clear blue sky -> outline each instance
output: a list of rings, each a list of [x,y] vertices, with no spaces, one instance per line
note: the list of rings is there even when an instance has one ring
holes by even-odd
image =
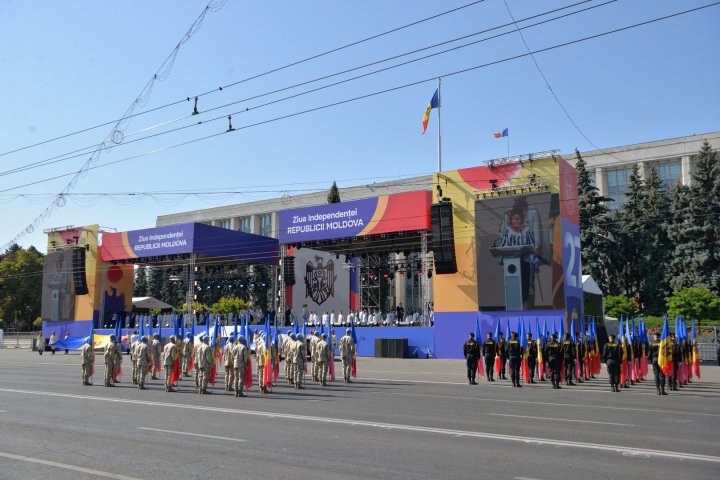
[[[226,188],[244,189],[245,195],[201,197],[72,196],[20,244],[45,249],[44,228],[97,223],[122,230],[152,227],[157,215],[325,189],[336,179],[340,187],[432,172],[436,166],[437,115],[433,110],[427,134],[421,137],[421,117],[437,85],[433,81],[368,99],[248,129],[88,172],[79,181],[73,193],[159,192],[165,190],[207,191]],[[5,152],[121,117],[208,1],[176,1],[72,2],[7,0],[0,3],[0,84],[2,92],[0,123],[0,153]],[[720,29],[720,6],[692,14],[537,55],[538,61],[558,97],[589,138],[602,148],[720,130]],[[155,84],[145,110],[188,97],[464,4],[470,1],[256,2],[229,0],[220,11],[208,14],[200,30],[179,51],[170,77]],[[447,170],[481,164],[482,160],[506,154],[506,142],[493,139],[492,133],[509,127],[511,154],[557,148],[566,153],[592,149],[562,113],[528,57],[443,79],[442,101],[443,168]],[[200,111],[505,23],[510,20],[502,0],[488,0],[450,15],[200,98]],[[467,48],[233,117],[235,128],[526,52],[517,32]],[[701,5],[711,1],[621,0],[606,6],[524,31],[530,48],[537,49]],[[68,177],[0,193],[3,245],[34,220],[69,181]],[[0,158],[1,172],[93,145],[105,139],[112,127],[107,126]],[[98,161],[102,164],[226,130],[225,119],[103,152]],[[21,173],[0,175],[0,191],[77,170],[90,157],[86,155]],[[193,105],[187,102],[133,119],[125,130],[126,134],[190,114]],[[517,20],[574,2],[507,0]],[[288,93],[257,99],[148,131],[154,133],[258,105]],[[595,0],[575,9],[602,2]]]

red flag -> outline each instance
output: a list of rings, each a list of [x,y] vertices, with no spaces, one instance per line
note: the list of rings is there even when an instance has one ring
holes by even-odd
[[[523,358],[521,362],[521,370],[523,377],[524,383],[528,383],[530,379],[530,373],[528,360],[527,358]]]
[[[330,354],[329,367],[330,381],[335,381],[335,371],[334,358],[333,354]]]
[[[352,377],[355,378],[357,377],[357,368],[356,359],[357,358],[353,357],[352,363],[351,374],[352,372]]]
[[[623,360],[621,360],[620,379],[620,384],[624,385],[627,381],[628,377],[628,372],[627,361]]]
[[[252,387],[253,383],[252,363],[250,359],[251,358],[248,358],[245,371],[244,384],[245,387],[247,391],[248,390]]]
[[[170,378],[170,385],[176,385],[176,384],[180,377],[180,367],[179,356],[176,354],[173,365]]]
[[[122,378],[122,366],[120,365],[119,367],[118,365],[117,378]]]
[[[482,355],[481,355],[477,365],[478,372],[481,377],[484,377],[485,375],[484,359]]]
[[[495,371],[498,375],[500,373],[502,366],[502,361],[500,356],[496,356],[495,359]]]

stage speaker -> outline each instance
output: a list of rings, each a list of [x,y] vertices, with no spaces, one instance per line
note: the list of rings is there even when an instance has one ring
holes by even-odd
[[[283,262],[283,276],[285,285],[290,286],[295,285],[296,282],[295,277],[295,273],[294,268],[295,270],[294,256],[286,256]]]
[[[438,274],[452,274],[457,272],[455,253],[453,222],[452,203],[448,202],[444,202],[431,205],[432,243],[432,248],[434,259],[435,272]]]
[[[404,338],[399,339],[390,339],[391,345],[391,350],[390,354],[391,358],[405,358],[407,353],[408,339]]]
[[[85,262],[86,255],[85,248],[72,248],[72,267],[74,291],[75,295],[85,295],[89,293],[86,279]]]
[[[386,349],[385,345],[385,341],[384,339],[376,338],[375,341],[375,346],[374,351],[376,359],[377,358],[381,358],[383,357],[384,349]]]

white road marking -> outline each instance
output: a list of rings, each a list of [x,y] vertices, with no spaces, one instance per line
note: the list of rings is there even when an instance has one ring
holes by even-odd
[[[720,414],[696,412],[668,410],[640,408],[626,407],[618,407],[603,405],[575,404],[530,401],[486,398],[476,397],[449,396],[443,395],[421,394],[402,393],[396,392],[389,392],[393,395],[426,397],[437,398],[445,398],[458,399],[481,402],[515,403],[533,405],[540,405],[583,408],[602,409],[633,411],[660,413],[667,413],[681,415],[690,415],[718,417]]]
[[[620,423],[602,422],[597,421],[577,420],[573,419],[551,418],[547,417],[527,416],[510,414],[490,413],[487,414],[493,416],[512,417],[530,419],[534,419],[546,421],[556,421],[569,422],[584,423],[595,424],[608,425],[629,427],[633,427],[636,425]]]
[[[239,442],[246,442],[246,440],[234,438],[217,436],[186,432],[168,430],[160,429],[145,427],[138,427],[138,429],[143,430],[174,434],[181,435],[193,436],[206,438]]]
[[[234,409],[212,406],[205,406],[116,398],[49,392],[32,391],[12,389],[0,389],[1,392],[99,401],[113,403],[122,403],[169,408],[174,408],[209,412],[214,414],[223,413],[261,417],[342,425],[357,426],[411,432],[431,433],[456,437],[466,437],[508,441],[536,445],[545,445],[614,452],[623,455],[647,456],[720,463],[720,457],[716,456],[611,445],[587,443],[562,440],[499,434],[483,432],[459,430],[358,420],[300,415],[271,412]]]
[[[20,461],[37,464],[74,471],[117,480],[140,480],[139,478],[122,475],[83,467],[36,458],[13,454],[5,452],[0,452],[0,457]]]
[[[513,476],[514,480],[541,480],[536,478],[531,477],[514,477]]]

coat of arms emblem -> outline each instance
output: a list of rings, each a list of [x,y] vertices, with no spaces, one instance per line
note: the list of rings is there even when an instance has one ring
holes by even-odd
[[[334,297],[334,285],[337,278],[334,271],[334,263],[331,259],[323,266],[323,257],[315,256],[315,265],[310,261],[307,262],[305,276],[306,298],[309,297],[316,303],[320,305],[326,301],[330,296]]]

